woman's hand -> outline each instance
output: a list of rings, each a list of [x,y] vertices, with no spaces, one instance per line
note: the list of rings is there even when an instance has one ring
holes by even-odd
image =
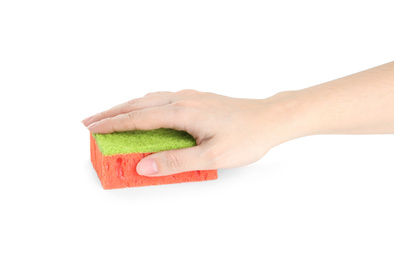
[[[162,152],[150,155],[141,160],[137,167],[137,172],[141,175],[155,176],[166,175],[187,171],[236,167],[245,165],[256,161],[265,155],[267,151],[276,145],[289,139],[293,138],[294,133],[291,129],[292,125],[292,114],[287,101],[291,92],[281,93],[270,98],[261,100],[232,98],[210,93],[203,93],[191,90],[184,90],[176,93],[168,92],[162,92],[152,93],[138,99],[134,99],[88,118],[82,121],[92,133],[107,133],[134,130],[147,130],[161,128],[170,128],[189,132],[196,140],[197,146],[189,148]]]
[[[166,175],[186,171],[236,167],[251,163],[263,157],[268,150],[283,142],[303,136],[321,134],[394,134],[394,61],[386,64],[339,79],[297,91],[283,92],[266,99],[244,99],[232,98],[209,93],[203,93],[191,90],[186,90],[174,93],[168,92],[161,92],[149,94],[142,98],[132,100],[86,119],[82,121],[92,133],[107,133],[137,129],[144,130],[160,128],[170,128],[187,131],[197,140],[197,147],[162,152],[145,157],[137,166],[138,173],[142,175]]]

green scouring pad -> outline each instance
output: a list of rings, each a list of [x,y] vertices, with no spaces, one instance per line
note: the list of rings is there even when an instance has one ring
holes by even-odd
[[[146,131],[142,130],[138,130],[122,132],[117,132],[109,134],[93,134],[99,148],[100,152],[104,155],[126,154],[133,153],[152,153],[169,150],[191,147],[196,145],[195,139],[189,134],[187,132],[161,128],[161,129],[150,130]]]

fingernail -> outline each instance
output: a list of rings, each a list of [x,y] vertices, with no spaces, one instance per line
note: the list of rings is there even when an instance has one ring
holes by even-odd
[[[91,117],[88,117],[81,121],[82,123],[86,125],[89,120],[93,118],[93,116],[89,116]]]
[[[91,124],[86,127],[91,131],[92,131],[92,128],[96,125],[97,125],[98,122],[95,122]]]
[[[147,176],[156,174],[159,171],[158,166],[155,160],[151,159],[147,159],[140,161],[140,162],[137,166],[137,173],[140,175],[145,175]]]

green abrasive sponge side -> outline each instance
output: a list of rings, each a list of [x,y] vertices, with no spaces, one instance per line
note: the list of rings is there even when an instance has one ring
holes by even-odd
[[[145,131],[141,130],[128,131],[124,132],[117,132],[109,134],[93,134],[99,149],[102,154],[106,156],[108,155],[138,153],[152,153],[169,150],[191,147],[196,145],[195,139],[189,134],[187,132],[161,128],[162,129],[149,130]]]

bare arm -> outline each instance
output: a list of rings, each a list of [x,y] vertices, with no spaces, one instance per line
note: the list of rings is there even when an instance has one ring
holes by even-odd
[[[294,94],[294,108],[299,117],[297,120],[301,131],[303,135],[318,134],[385,134],[394,133],[394,61],[386,64],[364,71],[319,85],[301,90]]]
[[[304,136],[320,134],[385,134],[394,133],[394,61],[387,64],[309,88],[296,91],[282,92],[266,99],[237,99],[210,93],[203,93],[191,90],[176,92],[161,92],[149,94],[142,98],[134,99],[83,120],[84,125],[93,133],[105,133],[138,129],[145,130],[159,128],[172,128],[189,132],[197,141],[197,147],[162,152],[145,157],[136,168],[140,175],[156,176],[172,174],[185,171],[235,167],[251,163],[261,158],[273,147],[290,140]]]

